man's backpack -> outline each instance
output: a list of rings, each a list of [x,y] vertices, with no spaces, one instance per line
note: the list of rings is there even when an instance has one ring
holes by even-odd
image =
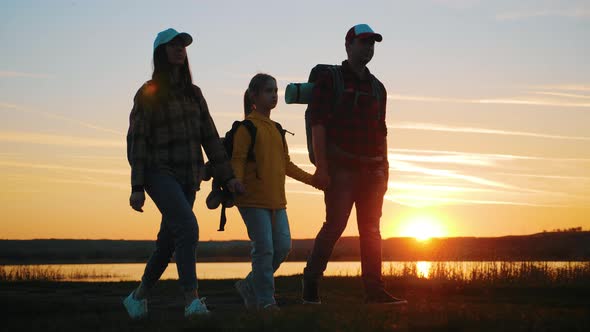
[[[307,83],[291,83],[287,85],[285,93],[285,100],[287,104],[297,103],[298,104],[310,104],[312,97],[312,91],[318,78],[322,72],[328,71],[332,78],[334,95],[334,99],[332,103],[332,107],[328,112],[334,112],[341,103],[342,96],[344,92],[344,83],[341,65],[336,65],[318,64],[312,68]],[[310,119],[310,110],[308,105],[305,112],[305,121],[307,144],[309,159],[315,166],[315,157],[313,149],[313,140]],[[381,92],[377,78],[371,74],[371,84],[374,97],[381,103]]]
[[[220,223],[218,231],[223,231],[227,221],[225,210],[234,206],[235,204],[234,196],[225,186],[213,177],[212,186],[212,190],[205,201],[209,209],[216,209],[221,205],[222,209],[221,210]],[[238,129],[242,124],[248,131],[251,138],[251,142],[248,151],[247,161],[255,162],[254,147],[255,146],[257,130],[252,121],[248,120],[244,120],[242,121],[234,121],[231,128],[221,140],[227,155],[230,160],[233,154],[234,138]],[[286,144],[285,133],[289,131],[282,128],[280,124],[275,122],[276,127],[281,135],[283,145],[283,149]],[[212,172],[210,163],[207,162],[203,179],[207,182],[211,177]]]

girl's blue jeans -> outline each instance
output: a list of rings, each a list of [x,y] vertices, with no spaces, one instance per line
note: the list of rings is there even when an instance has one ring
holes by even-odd
[[[285,260],[291,249],[291,237],[286,209],[273,210],[258,208],[251,208],[245,207],[238,209],[247,227],[248,234],[252,244],[252,270],[245,279],[254,291],[257,299],[257,303],[259,307],[271,304],[276,304],[274,297],[274,273]]]

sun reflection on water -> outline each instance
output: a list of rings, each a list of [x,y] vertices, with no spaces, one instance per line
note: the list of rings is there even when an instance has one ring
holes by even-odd
[[[429,278],[430,272],[430,270],[432,266],[432,262],[422,261],[420,261],[416,263],[417,273],[418,277],[425,278]]]

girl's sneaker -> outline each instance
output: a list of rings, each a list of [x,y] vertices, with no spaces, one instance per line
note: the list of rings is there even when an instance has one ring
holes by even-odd
[[[123,304],[129,314],[130,318],[135,319],[139,319],[143,318],[147,315],[148,311],[147,300],[143,299],[139,300],[134,298],[134,290],[123,302]]]
[[[205,299],[204,297],[202,298],[197,298],[192,301],[189,305],[185,307],[185,312],[184,314],[186,318],[192,318],[194,317],[206,315],[210,313],[205,303]]]

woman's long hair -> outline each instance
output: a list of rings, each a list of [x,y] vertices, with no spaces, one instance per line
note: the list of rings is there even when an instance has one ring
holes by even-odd
[[[254,76],[251,80],[247,89],[244,94],[244,117],[247,117],[254,109],[254,105],[252,97],[257,95],[263,88],[266,83],[270,80],[277,81],[273,76],[263,73],[259,73]]]
[[[173,66],[168,60],[166,49],[166,44],[161,44],[155,50],[153,56],[153,69],[152,80],[156,86],[156,97],[161,100],[166,98],[169,96],[171,85],[171,74]],[[196,99],[195,89],[193,88],[192,77],[189,64],[187,57],[180,69],[178,85],[184,90],[184,94],[193,98]]]

